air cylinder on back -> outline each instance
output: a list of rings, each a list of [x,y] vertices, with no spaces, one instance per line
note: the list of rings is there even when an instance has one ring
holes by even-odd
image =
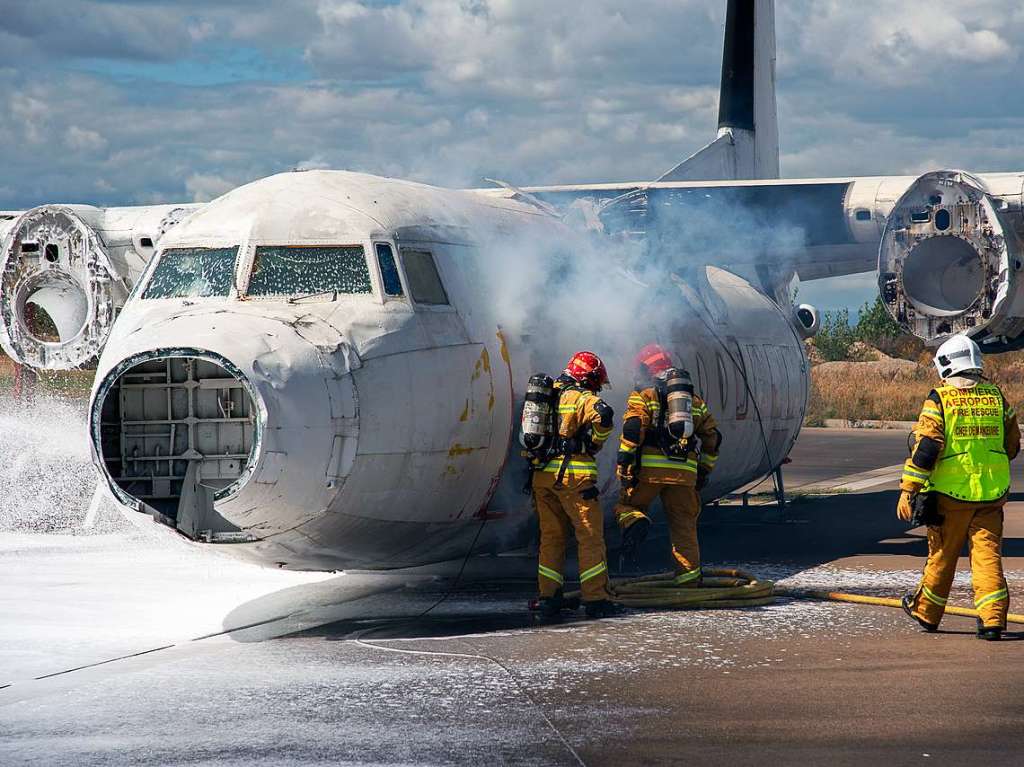
[[[665,373],[666,388],[666,425],[671,436],[677,439],[684,439],[692,436],[694,429],[693,417],[692,413],[694,388],[688,372],[674,367]]]
[[[542,374],[536,374],[529,379],[522,412],[520,442],[527,450],[534,451],[542,449],[548,445],[554,433],[554,408],[553,404],[554,384],[552,377]]]

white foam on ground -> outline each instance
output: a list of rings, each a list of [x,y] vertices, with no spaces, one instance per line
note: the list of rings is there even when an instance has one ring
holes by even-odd
[[[6,397],[0,397],[0,531],[22,531],[87,533],[83,525],[97,482],[97,476],[90,457],[87,420],[87,403],[79,400],[69,400],[39,395],[31,405]],[[117,514],[112,503],[98,510],[96,523],[90,530],[100,533],[126,527],[127,523]]]
[[[134,532],[85,536],[0,533],[0,651],[0,685],[179,642],[224,630],[224,619],[240,605],[284,589],[331,578],[331,574],[278,571],[245,564],[187,544]]]

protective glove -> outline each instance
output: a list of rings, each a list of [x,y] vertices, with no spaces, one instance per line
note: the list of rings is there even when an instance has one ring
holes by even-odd
[[[897,517],[904,522],[910,522],[913,515],[912,502],[917,493],[913,491],[903,490],[901,492],[897,507]]]
[[[620,481],[624,487],[632,487],[636,485],[637,481],[637,469],[634,454],[618,452],[617,471]]]
[[[631,465],[621,465],[618,469],[618,474],[622,487],[632,489],[637,485],[638,479],[635,466]]]
[[[696,490],[699,492],[706,486],[710,475],[710,470],[703,466],[699,466],[697,470]]]

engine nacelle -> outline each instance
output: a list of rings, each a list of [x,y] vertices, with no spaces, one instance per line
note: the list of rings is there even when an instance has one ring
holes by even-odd
[[[90,367],[98,358],[116,318],[135,283],[153,255],[160,237],[198,206],[155,206],[102,209],[89,206],[43,205],[21,214],[16,220],[0,222],[0,345],[12,359],[32,368],[60,370]]]
[[[820,314],[817,308],[808,304],[801,304],[793,308],[793,318],[795,327],[802,338],[806,339],[813,338],[818,332],[820,328]]]
[[[96,230],[101,211],[97,209],[46,205],[27,211],[16,222],[7,237],[0,274],[0,342],[13,359],[34,368],[67,369],[87,366],[97,359],[119,308],[127,297],[128,287],[114,269]]]
[[[964,333],[973,338],[987,352],[1006,351],[1024,346],[1024,290],[1020,289],[1020,275],[1024,262],[1021,235],[1020,188],[1015,195],[996,194],[980,179],[960,171],[947,170],[928,173],[917,180],[897,202],[889,216],[882,235],[879,256],[879,290],[890,313],[901,326],[935,346],[953,334]]]

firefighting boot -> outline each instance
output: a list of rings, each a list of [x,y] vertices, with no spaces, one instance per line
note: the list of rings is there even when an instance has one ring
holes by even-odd
[[[621,607],[610,600],[605,599],[584,603],[585,613],[588,619],[601,619],[615,616],[621,613]]]
[[[649,518],[643,518],[635,521],[622,532],[619,562],[619,572],[636,572],[639,568],[639,556],[640,548],[646,538],[651,525]]]
[[[905,613],[912,618],[928,633],[933,633],[937,631],[939,625],[929,623],[914,615],[913,610],[913,606],[914,594],[905,594],[901,600],[901,606]]]
[[[561,588],[551,597],[540,598],[531,604],[531,609],[537,613],[537,618],[542,622],[555,622],[560,620],[564,611],[573,611],[578,609],[581,603],[578,596],[566,599]]]
[[[991,627],[985,627],[979,618],[977,621],[977,638],[988,641],[999,641],[1001,638],[1003,629],[999,626]]]

